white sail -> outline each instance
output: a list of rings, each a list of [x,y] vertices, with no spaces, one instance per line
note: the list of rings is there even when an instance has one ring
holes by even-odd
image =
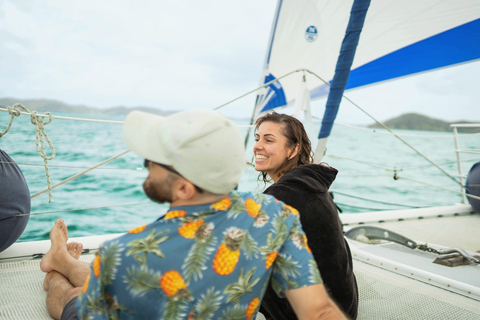
[[[387,0],[372,0],[367,14],[364,28],[361,34],[347,88],[352,88],[477,59],[480,58],[480,0],[468,0],[445,1],[437,0],[405,0],[401,1]],[[341,45],[349,18],[353,0],[339,0],[335,1],[319,0],[280,0],[274,23],[270,47],[267,53],[263,83],[276,79],[296,69],[308,69],[327,81],[332,80]],[[273,92],[273,85],[258,96],[257,113],[278,107],[290,105],[295,101],[298,85],[302,78],[302,73],[296,73],[275,83],[277,90]],[[328,86],[312,75],[307,73],[307,84],[313,99],[325,96],[328,92]]]

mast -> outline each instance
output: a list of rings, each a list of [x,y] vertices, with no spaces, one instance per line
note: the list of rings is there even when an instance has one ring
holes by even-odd
[[[272,26],[267,53],[265,59],[264,67],[262,71],[261,81],[260,82],[260,86],[267,82],[267,77],[266,70],[268,70],[269,63],[273,44],[275,36],[275,33],[282,4],[283,0],[278,0],[275,15],[272,24]],[[255,119],[259,112],[259,106],[261,99],[262,94],[257,94],[257,95],[255,104],[249,124],[249,125],[245,139],[245,147],[247,147],[249,136],[251,131],[251,127],[254,123]]]

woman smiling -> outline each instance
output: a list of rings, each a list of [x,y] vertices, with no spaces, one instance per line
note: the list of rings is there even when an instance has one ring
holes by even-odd
[[[265,182],[273,181],[273,184],[264,191],[298,210],[303,229],[308,237],[308,245],[315,259],[329,294],[346,315],[353,319],[357,317],[358,301],[357,286],[349,247],[343,236],[342,225],[338,215],[336,207],[328,191],[337,174],[337,170],[325,164],[313,164],[313,158],[310,141],[301,122],[295,118],[287,115],[273,112],[260,117],[256,122],[255,144],[253,149],[255,160],[255,170],[260,171],[259,179]],[[271,287],[269,286],[262,302],[261,312],[269,319],[296,319],[295,314],[286,299],[279,298]]]

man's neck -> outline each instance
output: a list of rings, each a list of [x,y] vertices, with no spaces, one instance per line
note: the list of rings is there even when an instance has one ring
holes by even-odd
[[[218,202],[222,200],[229,195],[227,194],[201,194],[197,193],[194,197],[187,199],[177,199],[173,201],[170,205],[170,208],[180,206],[188,206],[199,205],[212,204]]]

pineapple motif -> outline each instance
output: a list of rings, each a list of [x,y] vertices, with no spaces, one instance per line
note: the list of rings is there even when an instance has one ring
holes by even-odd
[[[101,257],[99,254],[97,254],[93,262],[93,269],[95,277],[97,277],[97,279],[100,275]]]
[[[171,231],[167,229],[158,233],[157,234],[154,228],[145,238],[132,240],[126,245],[131,248],[127,252],[127,256],[133,255],[136,260],[142,265],[146,264],[147,258],[149,253],[161,258],[165,258],[163,252],[160,248],[160,244],[168,240],[170,236],[165,236]]]
[[[208,289],[204,294],[201,294],[200,298],[195,305],[195,309],[190,311],[187,319],[192,320],[213,319],[213,315],[219,308],[221,304],[221,301],[223,297],[219,291],[215,291],[213,287]]]
[[[147,226],[148,225],[142,225],[144,226],[140,226],[135,228],[128,231],[128,233],[133,234],[141,233]]]
[[[190,292],[187,290],[187,286],[185,281],[182,276],[178,271],[174,270],[170,270],[163,274],[159,282],[160,287],[168,298],[164,311],[162,319],[174,319],[185,318],[187,315],[187,306],[186,302],[192,299]]]
[[[232,273],[235,268],[240,256],[240,249],[243,239],[245,235],[245,231],[235,227],[231,227],[225,231],[225,237],[223,243],[219,246],[213,261],[213,268],[216,273],[220,275],[228,275]]]
[[[185,219],[186,221],[184,225],[178,228],[178,231],[180,235],[186,238],[193,239],[195,235],[195,233],[198,229],[200,226],[204,224],[204,220],[189,221],[189,219]]]
[[[296,247],[297,247],[300,249],[306,249],[309,253],[313,253],[308,245],[308,241],[307,238],[305,234],[301,232],[295,232],[293,235],[292,239]]]
[[[254,314],[254,313],[258,306],[260,301],[258,297],[257,297],[253,299],[248,306],[246,312],[246,318],[249,320],[251,319]]]
[[[309,274],[310,272],[309,280],[313,283],[323,283],[323,280],[319,271],[317,263],[312,259],[313,260],[309,260]]]
[[[265,264],[266,270],[270,269],[270,268],[277,257],[278,255],[278,250],[277,245],[278,246],[276,241],[277,237],[273,235],[273,232],[270,232],[267,236],[267,245],[260,248],[260,252],[262,253],[265,260]]]
[[[244,214],[246,210],[245,202],[241,199],[240,194],[236,193],[232,193],[232,195],[230,199],[231,203],[231,204],[227,213],[228,218],[237,218],[240,214]]]
[[[123,245],[116,241],[112,241],[106,245],[102,251],[101,257],[96,258],[98,267],[97,271],[100,277],[102,283],[106,285],[112,284],[118,270],[117,268],[120,264],[121,260],[120,254],[124,249]],[[100,272],[100,263],[101,265],[101,275]]]
[[[85,294],[86,290],[87,291],[90,279],[90,275],[91,274],[87,275],[87,278],[82,289],[82,294]]]
[[[276,217],[273,222],[274,227],[274,231],[270,232],[267,236],[266,242],[266,246],[260,247],[260,252],[262,253],[265,260],[265,266],[267,270],[271,267],[273,263],[278,257],[278,252],[280,248],[284,242],[289,236],[289,231],[284,218],[282,217],[284,213],[282,210],[282,214]]]
[[[183,295],[188,294],[186,284],[183,278],[179,272],[175,270],[170,270],[163,274],[160,280],[160,286],[162,290],[163,290],[167,297],[171,298],[177,295]]]
[[[244,275],[244,269],[242,268],[239,275],[237,282],[229,285],[225,288],[224,293],[229,295],[227,299],[227,303],[232,303],[236,305],[238,304],[242,296],[247,293],[252,291],[254,286],[259,282],[260,278],[252,279],[254,274],[255,274],[256,268],[251,269],[248,273]]]
[[[282,208],[282,213],[284,217],[287,217],[291,215],[291,214],[296,215],[300,214],[298,213],[300,212],[296,209],[288,205],[284,204]]]
[[[278,251],[273,251],[268,254],[265,263],[265,264],[267,271],[271,266],[277,257],[278,255]]]
[[[190,283],[192,278],[196,281],[203,277],[203,271],[207,269],[206,264],[210,255],[215,251],[215,246],[217,238],[211,236],[214,227],[214,223],[204,223],[198,227],[194,234],[195,242],[191,248],[186,258],[182,267],[187,283]]]
[[[261,203],[257,203],[254,199],[248,198],[250,199],[245,200],[245,204],[246,210],[249,215],[253,217],[257,217],[258,214],[262,205]]]
[[[227,197],[218,202],[213,204],[212,207],[217,210],[222,211],[227,209],[230,207],[231,203],[230,197],[227,196]]]
[[[262,210],[260,210],[260,211],[256,217],[254,222],[253,226],[257,228],[260,228],[264,226],[268,223],[269,219],[268,215]]]
[[[175,211],[170,211],[165,214],[164,219],[165,220],[166,220],[178,217],[185,217],[186,215],[186,211],[184,210],[173,210]]]

